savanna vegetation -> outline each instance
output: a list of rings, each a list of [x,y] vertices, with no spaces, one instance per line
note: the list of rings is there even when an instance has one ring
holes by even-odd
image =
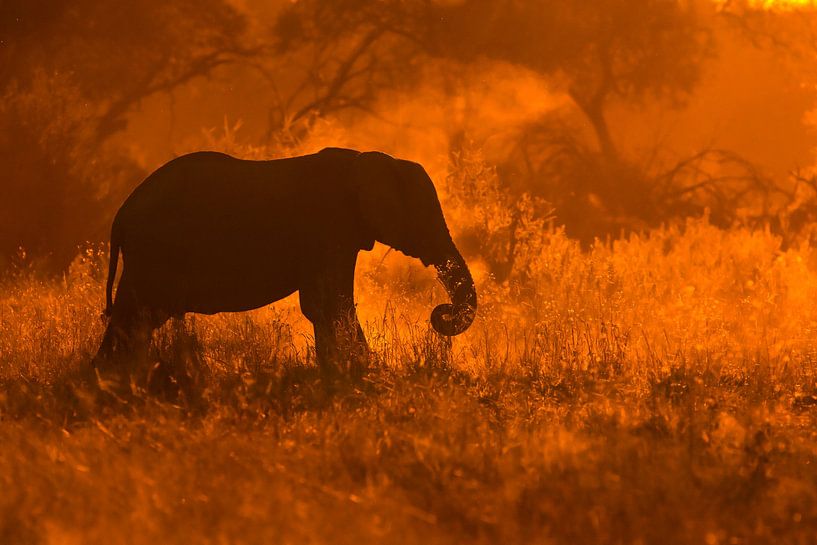
[[[683,544],[812,543],[817,532],[817,284],[814,83],[816,11],[809,3],[738,0],[501,2],[477,0],[361,1],[149,0],[121,3],[6,0],[0,11],[0,543],[676,543]],[[114,382],[90,368],[102,334],[108,227],[118,204],[145,175],[175,154],[210,148],[256,160],[312,152],[327,145],[381,150],[422,163],[435,181],[451,231],[477,282],[481,306],[473,328],[453,340],[437,335],[428,324],[429,309],[446,298],[430,269],[383,246],[361,255],[356,283],[358,307],[374,355],[366,372],[322,375],[315,364],[314,343],[295,297],[249,313],[188,317],[168,323],[155,336],[149,357]]]
[[[583,251],[558,228],[541,236],[536,258],[526,262],[526,283],[496,284],[484,272],[477,277],[483,302],[478,323],[452,342],[436,335],[425,322],[430,301],[442,298],[430,272],[378,250],[367,256],[359,279],[360,307],[376,358],[363,377],[322,378],[314,365],[306,326],[294,300],[251,313],[186,318],[159,331],[150,361],[134,371],[128,391],[95,388],[88,365],[102,331],[98,303],[103,281],[102,256],[92,252],[75,262],[63,280],[43,282],[24,273],[5,280],[0,307],[2,370],[0,476],[3,543],[487,543],[809,543],[817,527],[817,460],[815,347],[817,280],[814,250],[808,246],[782,251],[780,239],[766,232],[722,231],[701,220]]]

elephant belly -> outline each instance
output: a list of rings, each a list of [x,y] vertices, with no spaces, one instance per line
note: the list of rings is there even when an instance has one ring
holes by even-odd
[[[257,309],[284,298],[295,292],[298,288],[277,286],[244,284],[245,289],[225,288],[219,284],[209,289],[205,288],[199,291],[189,293],[182,312],[192,312],[206,314],[213,314],[221,312],[236,312]]]
[[[212,250],[206,256],[200,255],[188,248],[188,252],[178,251],[162,253],[154,246],[147,255],[125,255],[124,274],[128,275],[141,298],[149,305],[165,309],[173,314],[192,312],[208,314],[256,309],[281,299],[298,290],[298,267],[294,258],[279,252],[276,259],[267,258],[266,254],[258,256],[233,251],[220,253]]]

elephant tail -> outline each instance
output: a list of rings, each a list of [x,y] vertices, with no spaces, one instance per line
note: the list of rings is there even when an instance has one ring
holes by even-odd
[[[106,290],[106,307],[104,313],[106,317],[110,317],[112,312],[113,300],[112,294],[118,263],[118,259],[120,251],[120,245],[117,234],[117,229],[113,228],[111,233],[110,244],[110,255],[109,266]]]

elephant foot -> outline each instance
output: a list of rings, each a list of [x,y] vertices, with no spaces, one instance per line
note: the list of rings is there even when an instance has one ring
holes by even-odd
[[[91,360],[90,365],[93,379],[98,390],[110,396],[118,401],[127,402],[126,399],[138,393],[139,389],[140,377],[146,376],[151,365],[147,346],[127,347],[120,346],[118,350],[107,352],[102,350]]]
[[[360,346],[356,350],[339,350],[330,354],[319,355],[318,360],[318,365],[321,379],[327,383],[340,382],[360,382],[369,370],[371,361],[371,355],[367,346],[364,351]]]
[[[344,362],[344,372],[354,381],[360,381],[367,373],[370,367],[371,359],[371,354],[368,349],[368,347],[364,350],[362,349],[356,350],[348,354]]]

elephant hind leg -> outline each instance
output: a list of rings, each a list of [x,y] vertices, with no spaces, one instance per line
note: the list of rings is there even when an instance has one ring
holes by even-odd
[[[146,359],[152,332],[170,318],[167,313],[144,304],[140,304],[138,295],[124,274],[117,291],[110,318],[98,351],[93,360],[94,367],[120,366],[127,360],[138,361]]]

